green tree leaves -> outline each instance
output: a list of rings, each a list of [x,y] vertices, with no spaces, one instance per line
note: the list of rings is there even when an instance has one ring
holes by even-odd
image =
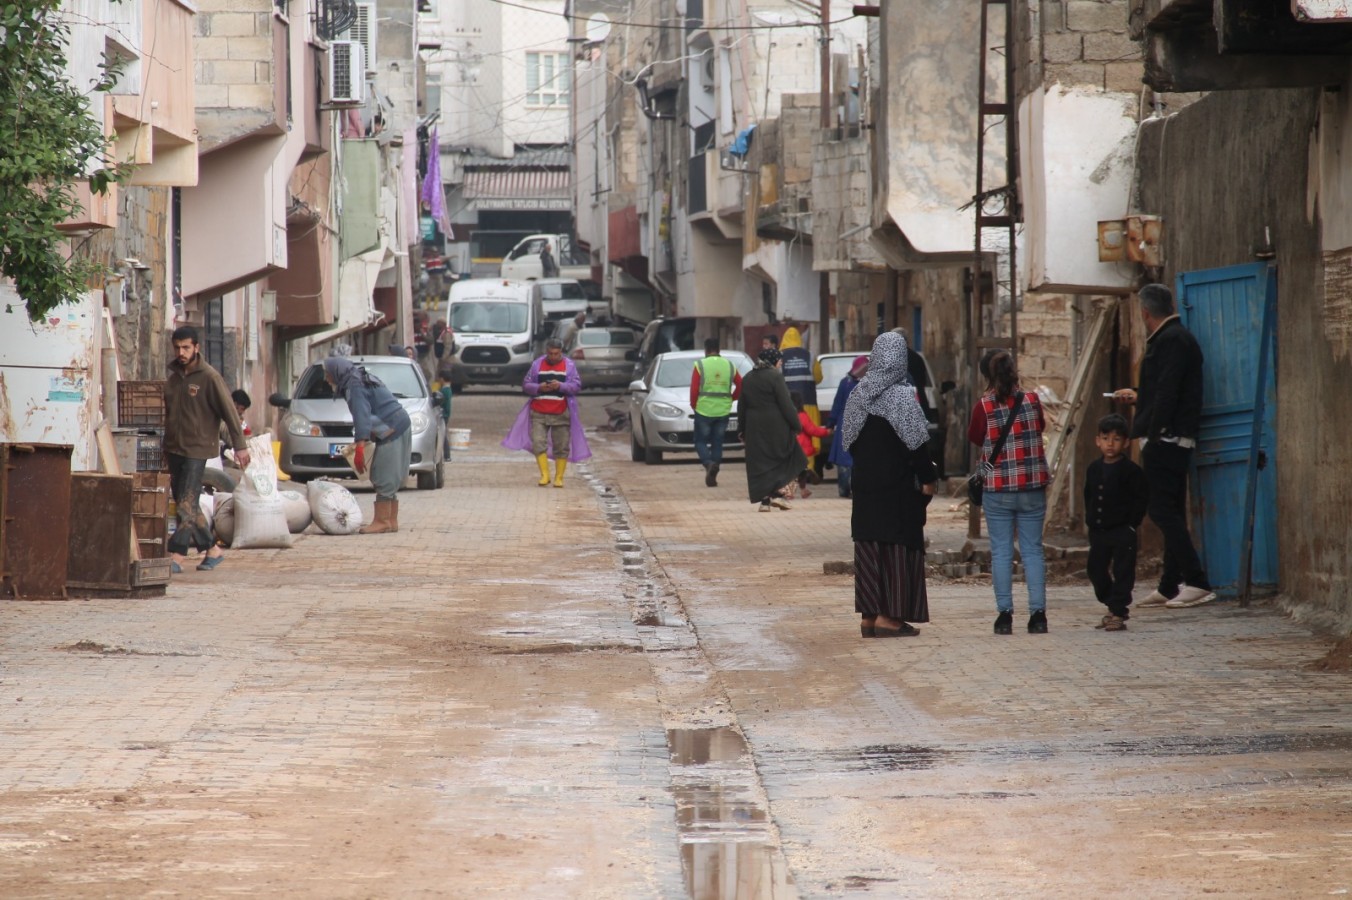
[[[57,228],[81,211],[73,183],[87,178],[94,193],[105,194],[112,183],[125,177],[122,169],[108,159],[108,143],[81,87],[70,81],[67,64],[71,29],[62,16],[59,0],[31,0],[0,6],[0,274],[12,279],[33,320],[41,320],[51,309],[82,294],[94,267],[90,262],[65,256],[65,237]],[[111,90],[116,75],[106,64],[97,83],[89,87],[96,93]]]

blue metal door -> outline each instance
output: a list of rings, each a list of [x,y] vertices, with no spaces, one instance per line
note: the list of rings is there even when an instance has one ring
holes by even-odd
[[[1275,268],[1264,262],[1180,274],[1176,280],[1180,319],[1198,339],[1204,355],[1204,400],[1197,448],[1193,454],[1192,509],[1195,539],[1210,581],[1219,594],[1233,596],[1241,590],[1248,527],[1252,521],[1251,584],[1262,587],[1276,587],[1278,577],[1276,522],[1275,434]]]

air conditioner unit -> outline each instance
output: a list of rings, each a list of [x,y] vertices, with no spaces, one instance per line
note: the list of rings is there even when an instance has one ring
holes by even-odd
[[[364,49],[359,41],[331,41],[329,48],[329,70],[327,103],[334,105],[357,106],[365,103],[365,66]]]
[[[712,51],[705,51],[702,66],[702,74],[701,85],[706,93],[713,93],[715,90],[715,60]]]

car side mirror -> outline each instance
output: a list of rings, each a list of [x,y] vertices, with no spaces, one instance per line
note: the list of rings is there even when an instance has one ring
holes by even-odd
[[[636,380],[629,383],[628,391],[638,393],[647,391],[644,381],[640,380]]]
[[[948,393],[956,389],[956,383],[951,380],[946,380],[941,382],[940,391],[940,395]]]
[[[288,409],[291,404],[291,399],[279,392],[275,392],[269,396],[268,401],[272,406],[284,409]]]

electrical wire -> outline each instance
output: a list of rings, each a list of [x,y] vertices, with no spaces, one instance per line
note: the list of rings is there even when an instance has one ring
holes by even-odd
[[[697,30],[712,31],[758,31],[791,28],[830,26],[848,21],[856,17],[852,14],[841,18],[823,23],[819,21],[804,21],[788,23],[742,26],[720,26],[700,25]],[[628,21],[622,23],[625,27],[644,28],[659,30],[673,30],[683,32],[693,30],[686,24],[641,23]],[[522,9],[533,12],[552,14],[540,9],[504,0],[488,0],[502,6]],[[586,17],[568,13],[560,13],[568,21],[586,21]]]

